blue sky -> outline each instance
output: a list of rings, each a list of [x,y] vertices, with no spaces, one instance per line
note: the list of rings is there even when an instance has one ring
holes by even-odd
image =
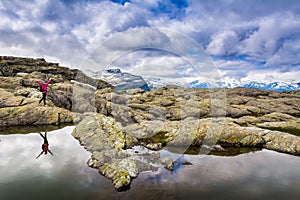
[[[300,81],[300,1],[296,0],[191,0],[133,0],[129,1],[123,0],[104,1],[88,0],[70,1],[38,0],[18,1],[0,0],[0,55],[10,55],[28,57],[43,57],[50,61],[57,62],[66,67],[79,67],[87,56],[91,55],[91,52],[105,41],[109,40],[115,36],[136,29],[148,29],[152,27],[168,28],[196,41],[213,60],[223,81],[232,81],[256,80],[265,81]],[[156,75],[158,70],[160,74],[166,74],[172,70],[189,71],[181,68],[188,63],[176,55],[172,55],[172,52],[167,53],[144,51],[134,52],[123,57],[116,62],[119,67],[126,66],[126,70],[133,73],[144,72],[142,65],[147,66],[149,75]],[[171,36],[155,33],[155,38],[150,36],[152,42],[160,42],[164,45],[167,41],[172,41]],[[142,35],[135,35],[120,43],[120,48],[143,39],[148,40]]]

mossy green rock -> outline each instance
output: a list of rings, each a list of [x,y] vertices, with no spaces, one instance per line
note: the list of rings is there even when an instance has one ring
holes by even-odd
[[[114,185],[117,190],[122,190],[127,189],[131,182],[132,178],[135,178],[142,170],[154,170],[156,169],[151,163],[160,163],[160,158],[153,154],[137,155],[125,149],[125,145],[129,144],[135,140],[138,141],[134,136],[130,135],[125,136],[120,123],[115,121],[115,119],[101,114],[91,113],[86,113],[82,120],[73,131],[72,135],[79,140],[82,145],[93,154],[88,161],[88,165],[98,169],[99,173],[112,180]]]

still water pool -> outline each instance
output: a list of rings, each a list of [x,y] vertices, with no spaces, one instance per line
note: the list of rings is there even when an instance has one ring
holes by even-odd
[[[38,133],[0,135],[0,200],[33,200],[37,199],[52,200],[73,199],[71,200],[123,199],[228,199],[300,199],[300,158],[267,150],[255,151],[234,156],[198,155],[183,155],[179,160],[187,160],[194,165],[177,165],[176,170],[172,172],[162,169],[156,172],[143,172],[132,182],[130,190],[123,192],[116,192],[110,180],[98,174],[97,170],[89,168],[86,163],[90,155],[71,135],[74,126],[68,126],[58,130],[48,131],[49,148],[55,156],[48,154],[35,158],[41,151],[43,140]]]

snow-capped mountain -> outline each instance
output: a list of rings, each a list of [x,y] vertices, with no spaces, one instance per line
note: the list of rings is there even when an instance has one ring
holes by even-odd
[[[243,86],[243,87],[248,88],[256,88],[266,90],[286,91],[295,90],[299,90],[300,88],[300,82],[291,82],[293,83],[279,82],[263,83],[252,81],[251,82],[245,83]]]
[[[114,86],[116,90],[124,90],[129,89],[140,88],[146,91],[161,87],[168,85],[175,85],[183,87],[196,88],[234,88],[238,87],[251,88],[255,88],[264,90],[287,91],[296,90],[300,90],[300,82],[289,82],[291,83],[283,82],[271,82],[249,81],[243,81],[239,82],[235,81],[227,82],[221,81],[211,84],[197,80],[187,83],[177,82],[173,80],[159,77],[143,77],[124,72],[117,68],[113,69],[107,69],[102,71],[96,72],[85,70],[84,72],[88,75],[94,78],[101,79],[108,82]]]
[[[150,89],[146,81],[140,76],[134,75],[126,72],[122,72],[120,69],[116,68],[117,69],[108,69],[101,71],[95,72],[87,70],[84,71],[85,73],[93,78],[95,78],[103,80],[111,84],[115,87],[116,90],[125,90],[137,88],[140,88],[146,91],[149,91]]]
[[[198,88],[234,88],[238,87],[251,88],[255,88],[265,90],[286,91],[296,90],[300,90],[300,82],[289,82],[291,83],[283,82],[269,82],[249,81],[239,82],[235,81],[227,82],[221,81],[213,83],[215,84],[210,84],[206,82],[202,82],[198,80],[183,84],[178,82],[166,81],[165,79],[152,77],[146,77],[148,78],[144,78],[151,89],[168,85],[178,85],[183,87]]]
[[[151,90],[157,88],[162,87],[168,85],[175,85],[184,87],[184,84],[182,84],[178,82],[168,80],[164,78],[158,77],[143,77],[145,81],[146,81],[148,85]]]
[[[300,90],[300,82],[293,82],[289,83],[283,82],[274,82],[266,83],[255,81],[248,81],[237,83],[236,83],[216,82],[215,84],[211,85],[205,82],[201,82],[197,80],[186,84],[186,87],[199,88],[209,88],[213,87],[222,88],[233,88],[238,87],[251,88],[255,88],[265,90],[287,91],[294,90]]]
[[[215,82],[213,85],[206,82],[203,82],[196,80],[194,81],[193,81],[189,83],[185,84],[185,87],[200,88],[229,88],[237,87],[239,86],[238,84],[222,82],[221,81],[219,82]]]

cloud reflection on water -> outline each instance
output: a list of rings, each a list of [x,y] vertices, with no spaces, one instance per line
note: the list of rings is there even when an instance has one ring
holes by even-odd
[[[35,193],[45,196],[45,199],[149,199],[201,199],[205,198],[214,199],[242,199],[278,199],[282,198],[289,199],[297,199],[300,194],[298,187],[300,183],[300,158],[298,157],[265,150],[232,156],[222,156],[206,155],[202,156],[190,155],[183,155],[180,159],[193,163],[193,165],[181,166],[173,172],[162,169],[156,172],[143,172],[132,182],[130,190],[120,193],[115,191],[110,180],[98,174],[97,170],[92,169],[87,166],[86,162],[90,155],[71,134],[74,127],[70,126],[62,129],[48,132],[49,146],[54,155],[43,155],[38,159],[34,158],[40,153],[43,140],[38,133],[6,135],[0,135],[0,199],[38,199]]]
[[[73,172],[76,178],[79,174],[81,182],[85,183],[90,180],[89,175],[91,173],[86,173],[87,170],[92,170],[85,164],[90,155],[82,146],[80,146],[78,141],[71,136],[71,133],[74,127],[69,126],[59,130],[48,132],[49,149],[53,152],[54,156],[47,154],[48,155],[42,154],[37,160],[36,157],[41,151],[41,147],[43,143],[43,140],[38,133],[32,133],[24,135],[17,134],[11,135],[1,135],[0,152],[0,171],[1,177],[0,182],[4,183],[8,181],[12,181],[15,179],[21,179],[21,177],[32,176],[42,176],[48,178],[55,178],[60,177],[65,173]]]

